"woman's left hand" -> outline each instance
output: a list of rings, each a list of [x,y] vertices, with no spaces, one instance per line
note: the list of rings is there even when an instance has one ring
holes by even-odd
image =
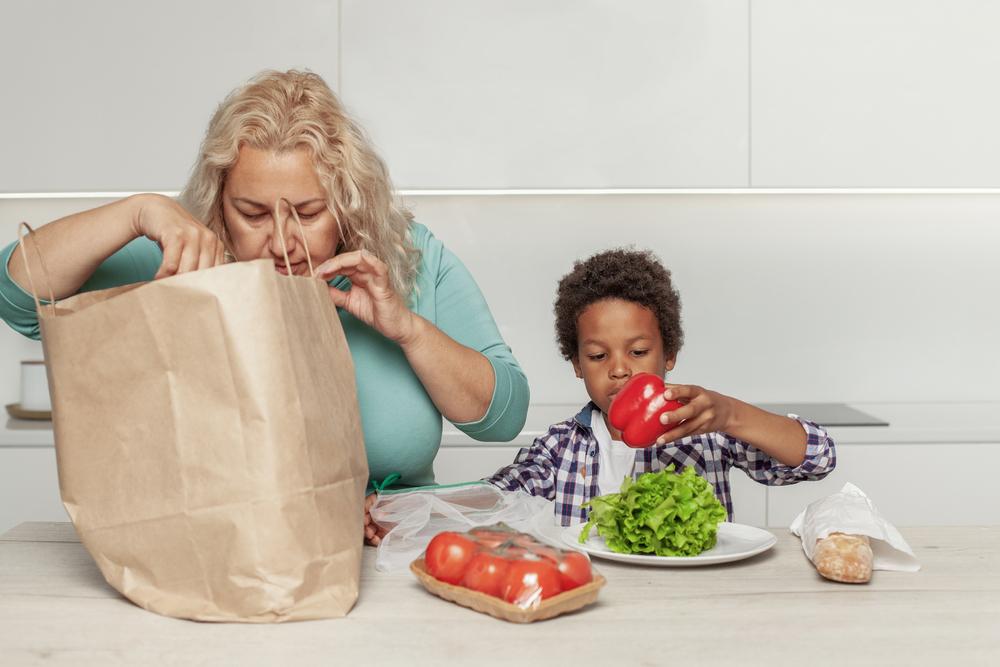
[[[343,275],[351,281],[351,288],[346,292],[331,286],[329,290],[331,298],[336,306],[342,308],[389,339],[403,345],[414,333],[414,315],[390,284],[387,265],[368,251],[360,250],[337,255],[321,264],[316,270],[316,276],[326,281],[337,275]]]
[[[373,546],[378,546],[381,542],[382,538],[387,534],[387,530],[375,522],[371,517],[370,510],[377,500],[377,493],[367,494],[364,505],[364,543]]]
[[[680,401],[684,405],[680,408],[662,415],[661,421],[664,425],[675,424],[669,431],[657,439],[656,444],[662,445],[688,436],[728,430],[733,413],[732,399],[724,395],[693,385],[675,385],[667,384],[663,395],[664,399]]]

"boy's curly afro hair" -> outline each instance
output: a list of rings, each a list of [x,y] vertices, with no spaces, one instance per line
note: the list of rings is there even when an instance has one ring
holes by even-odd
[[[680,349],[683,341],[680,312],[680,298],[671,281],[671,274],[651,251],[617,248],[598,253],[585,260],[575,262],[572,270],[560,280],[554,306],[556,335],[561,354],[569,361],[578,356],[578,318],[589,305],[605,299],[619,299],[632,302],[649,309],[658,321],[666,358],[673,358]]]

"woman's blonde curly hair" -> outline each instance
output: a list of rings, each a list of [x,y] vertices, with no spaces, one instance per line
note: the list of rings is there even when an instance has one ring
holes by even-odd
[[[223,238],[227,238],[222,209],[222,191],[228,172],[236,163],[240,147],[246,145],[262,150],[285,151],[304,146],[311,150],[318,175],[326,193],[328,207],[337,219],[341,242],[336,252],[367,250],[387,264],[392,287],[405,298],[412,293],[421,253],[413,246],[408,229],[413,216],[396,198],[386,167],[360,126],[349,117],[338,99],[320,76],[310,72],[291,70],[286,72],[264,71],[233,92],[220,104],[209,125],[194,170],[180,197],[181,204],[194,216]]]

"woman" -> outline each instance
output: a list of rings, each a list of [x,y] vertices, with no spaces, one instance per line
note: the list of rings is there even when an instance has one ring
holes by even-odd
[[[35,238],[47,266],[56,300],[80,292],[170,276],[235,260],[269,259],[281,274],[309,275],[310,260],[318,275],[329,282],[331,299],[338,308],[356,368],[358,395],[371,479],[376,482],[399,474],[401,484],[418,485],[433,483],[433,460],[440,442],[442,416],[475,439],[487,441],[511,440],[523,426],[528,402],[527,380],[500,334],[481,293],[464,265],[396,202],[385,166],[324,81],[314,73],[264,72],[226,98],[212,119],[192,176],[178,202],[159,195],[141,194],[52,222],[37,230]],[[0,253],[0,317],[23,335],[39,338],[38,322],[32,298],[21,286],[29,284],[20,251],[15,242]],[[275,214],[278,199],[287,198],[301,219],[301,232],[287,207]],[[376,544],[381,536],[366,514],[366,540]],[[275,226],[282,225],[287,242],[287,265]]]

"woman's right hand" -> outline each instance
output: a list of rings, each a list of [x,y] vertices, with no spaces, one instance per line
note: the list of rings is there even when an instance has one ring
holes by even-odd
[[[136,236],[145,236],[157,242],[163,251],[163,260],[153,280],[191,271],[208,268],[224,263],[225,247],[220,238],[206,226],[194,218],[174,199],[156,194],[137,195],[137,209],[133,219],[133,226]]]

